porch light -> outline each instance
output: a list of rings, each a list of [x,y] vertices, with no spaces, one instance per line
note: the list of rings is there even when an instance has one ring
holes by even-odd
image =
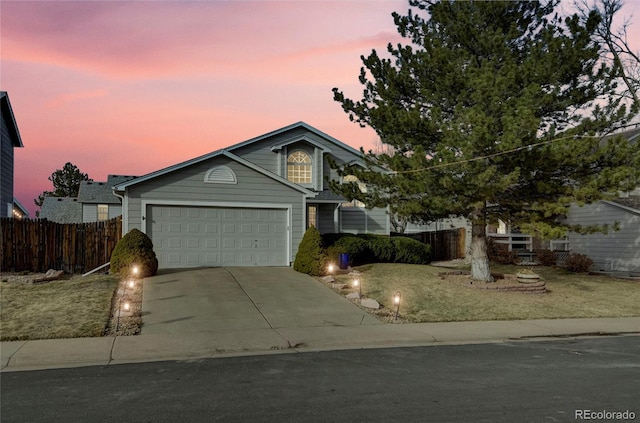
[[[393,301],[396,306],[396,311],[394,320],[397,320],[399,313],[399,308],[401,300],[401,293],[398,291],[396,291],[395,295],[394,293]]]

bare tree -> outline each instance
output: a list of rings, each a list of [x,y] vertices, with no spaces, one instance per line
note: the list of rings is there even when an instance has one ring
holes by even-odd
[[[640,50],[635,51],[629,44],[627,30],[631,23],[632,16],[626,17],[620,27],[614,28],[614,20],[624,4],[624,0],[594,0],[591,5],[585,0],[580,4],[576,4],[583,18],[587,18],[591,10],[597,11],[602,19],[596,32],[597,40],[602,45],[602,57],[611,67],[615,76],[621,79],[624,85],[619,93],[624,98],[630,101],[634,108],[640,109],[639,93],[640,89]]]

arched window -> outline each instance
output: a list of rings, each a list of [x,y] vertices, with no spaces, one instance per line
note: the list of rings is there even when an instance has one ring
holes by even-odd
[[[298,150],[288,155],[287,162],[287,179],[292,182],[299,184],[312,184],[312,161],[310,156],[306,152]]]

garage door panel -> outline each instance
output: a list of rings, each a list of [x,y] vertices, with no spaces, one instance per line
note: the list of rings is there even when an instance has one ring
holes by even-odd
[[[149,205],[148,211],[147,231],[151,236],[161,268],[212,266],[277,266],[288,265],[287,243],[287,209],[226,208],[174,206],[157,206]]]

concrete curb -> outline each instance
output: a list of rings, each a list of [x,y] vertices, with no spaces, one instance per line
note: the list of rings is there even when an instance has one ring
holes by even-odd
[[[454,322],[442,323],[388,324],[353,326],[328,326],[241,330],[162,335],[148,335],[4,342],[0,343],[2,372],[118,364],[263,354],[373,348],[379,348],[457,344],[493,343],[544,338],[632,334],[640,336],[640,317],[622,318],[572,319],[513,321]]]

